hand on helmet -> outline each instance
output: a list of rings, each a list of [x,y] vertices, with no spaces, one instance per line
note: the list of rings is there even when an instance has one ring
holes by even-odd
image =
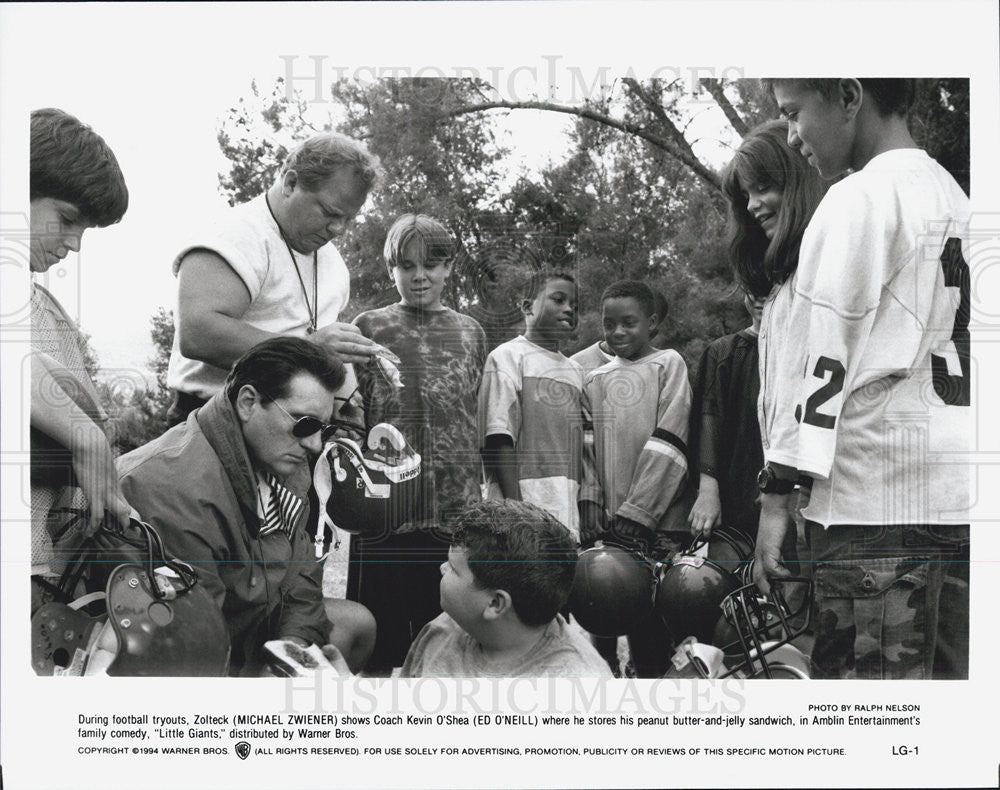
[[[606,528],[606,521],[602,506],[593,501],[585,500],[578,504],[580,523],[580,540],[582,547],[587,548],[602,536]]]
[[[703,489],[699,491],[699,494],[689,514],[688,521],[692,535],[707,537],[711,534],[712,530],[721,523],[721,506],[718,495]]]
[[[615,545],[635,551],[647,556],[654,541],[653,532],[641,523],[616,515],[610,527],[602,536],[602,540],[607,544]]]
[[[104,435],[96,427],[88,426],[91,430],[79,432],[83,438],[73,452],[73,467],[76,478],[89,504],[89,516],[83,531],[84,537],[90,537],[98,530],[107,515],[114,524],[123,527],[128,525],[130,507],[122,494],[115,467],[113,454]]]
[[[721,523],[721,505],[717,480],[709,474],[701,473],[697,498],[689,514],[688,519],[691,534],[696,537],[708,537],[713,529]]]
[[[755,561],[753,569],[753,580],[761,592],[766,595],[770,592],[769,579],[790,576],[790,571],[781,565],[781,548],[788,527],[789,517],[787,507],[787,495],[769,494],[762,494],[762,508],[755,550]]]

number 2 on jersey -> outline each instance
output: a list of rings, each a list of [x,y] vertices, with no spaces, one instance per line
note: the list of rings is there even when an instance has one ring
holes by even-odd
[[[960,239],[948,238],[940,259],[946,287],[959,287],[959,304],[956,311],[951,339],[959,359],[960,375],[949,374],[946,359],[931,353],[932,378],[935,392],[945,404],[955,406],[970,406],[970,334],[968,328],[970,317],[970,271],[962,252]]]
[[[835,416],[819,412],[819,407],[837,395],[843,389],[846,371],[842,363],[837,360],[824,356],[820,356],[813,371],[813,377],[824,379],[830,374],[829,380],[809,397],[806,402],[805,416],[801,420],[806,423],[820,428],[831,429],[835,427],[836,421]],[[796,410],[796,419],[800,419],[801,409],[800,405]]]
[[[970,334],[968,328],[970,317],[970,272],[962,252],[960,238],[948,238],[940,259],[946,287],[957,287],[959,291],[959,304],[956,310],[951,339],[959,359],[960,371],[958,375],[950,375],[946,359],[931,353],[932,378],[935,391],[945,404],[955,406],[970,406]],[[821,428],[833,429],[837,417],[819,412],[821,406],[842,391],[846,370],[838,360],[820,356],[811,375],[824,380],[829,373],[831,378],[808,398],[802,422]],[[795,417],[799,420],[802,407],[797,407]]]

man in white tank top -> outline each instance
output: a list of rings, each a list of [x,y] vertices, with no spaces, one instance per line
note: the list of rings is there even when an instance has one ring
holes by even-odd
[[[332,240],[341,235],[360,210],[381,173],[380,162],[359,143],[336,133],[324,133],[307,139],[289,154],[274,184],[261,196],[229,210],[223,218],[192,237],[174,260],[173,269],[179,283],[174,342],[168,370],[168,383],[175,395],[169,422],[177,423],[221,389],[229,368],[243,353],[269,337],[284,335],[307,338],[326,347],[346,362],[366,362],[380,347],[362,336],[355,326],[337,321],[348,301],[350,290],[348,269]]]

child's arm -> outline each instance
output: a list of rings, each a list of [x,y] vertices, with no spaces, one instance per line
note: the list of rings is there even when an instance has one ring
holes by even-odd
[[[131,509],[122,494],[114,462],[114,456],[107,439],[99,427],[69,396],[59,383],[59,379],[72,379],[73,375],[46,353],[34,353],[31,360],[31,425],[70,451],[75,477],[87,500],[90,511],[86,531],[88,536],[97,530],[108,511],[121,527],[127,527]]]
[[[673,354],[669,364],[663,372],[659,397],[657,426],[641,451],[626,500],[617,511],[616,517],[641,525],[653,532],[670,505],[681,494],[687,475],[686,444],[691,397],[686,367],[679,354]]]
[[[520,499],[516,445],[516,438],[520,430],[521,416],[519,368],[515,360],[508,358],[502,346],[488,356],[484,366],[478,401],[478,414],[483,462],[487,475],[497,482],[505,498]]]
[[[689,424],[692,432],[690,460],[698,465],[699,473],[698,495],[688,516],[688,521],[692,535],[709,535],[714,527],[721,523],[721,505],[718,474],[719,463],[721,411],[724,407],[724,400],[721,396],[725,385],[720,379],[719,343],[712,343],[705,350],[700,361],[696,380],[692,414]]]
[[[504,498],[521,500],[517,472],[517,454],[511,437],[503,434],[493,434],[486,437],[484,450],[482,455],[487,474],[492,476],[497,482]]]
[[[578,501],[580,524],[580,543],[585,545],[597,539],[607,528],[607,521],[604,513],[603,496],[597,471],[592,411],[586,381],[581,399],[581,405],[583,424],[582,477]]]
[[[701,471],[699,481],[698,495],[689,514],[688,519],[692,535],[701,535],[708,536],[715,527],[719,525],[721,518],[721,505],[718,482],[716,478]]]

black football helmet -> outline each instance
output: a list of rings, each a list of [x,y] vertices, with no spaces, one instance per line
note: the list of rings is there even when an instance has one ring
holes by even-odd
[[[579,554],[569,601],[571,614],[586,631],[597,636],[612,637],[628,634],[647,618],[652,611],[655,588],[655,577],[652,563],[640,554],[615,545],[599,544]]]
[[[420,494],[421,457],[410,446],[400,431],[389,423],[379,423],[368,431],[363,445],[351,438],[345,437],[332,438],[326,442],[323,452],[314,468],[314,484],[319,497],[320,509],[329,525],[334,525],[349,533],[371,538],[389,534],[412,517],[417,510]]]
[[[675,555],[672,560],[657,567],[657,583],[655,606],[676,644],[690,636],[702,643],[712,643],[716,627],[722,616],[721,604],[726,597],[741,586],[740,575],[752,557],[753,545],[749,538],[736,530],[717,528],[706,538],[699,538],[685,551]]]

